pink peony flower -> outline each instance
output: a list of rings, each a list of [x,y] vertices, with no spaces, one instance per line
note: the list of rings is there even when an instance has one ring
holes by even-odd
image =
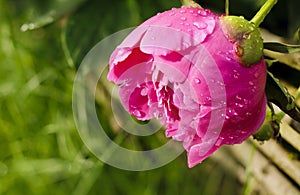
[[[266,66],[261,56],[251,64],[247,63],[251,57],[243,61],[241,57],[249,51],[241,46],[250,46],[240,42],[244,39],[249,39],[249,34],[229,34],[241,28],[234,28],[225,21],[226,16],[219,16],[205,9],[180,7],[160,13],[146,21],[129,34],[127,38],[115,49],[110,58],[110,70],[107,78],[120,86],[120,98],[127,111],[140,120],[148,120],[157,117],[166,127],[166,136],[182,142],[188,153],[188,166],[192,167],[201,162],[224,144],[230,145],[240,143],[256,132],[263,122],[265,117],[266,101],[264,90],[266,78]],[[252,47],[259,47],[252,44]]]

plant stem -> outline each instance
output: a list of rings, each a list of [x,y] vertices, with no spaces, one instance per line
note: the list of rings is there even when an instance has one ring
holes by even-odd
[[[229,15],[229,0],[226,0],[225,3],[225,14],[228,15]]]
[[[251,22],[255,24],[257,27],[262,23],[264,19],[270,11],[272,8],[277,2],[277,0],[267,0],[265,3],[260,9],[257,13],[252,19]]]
[[[202,8],[200,5],[192,0],[181,0],[182,5],[187,6],[185,7],[189,7]]]

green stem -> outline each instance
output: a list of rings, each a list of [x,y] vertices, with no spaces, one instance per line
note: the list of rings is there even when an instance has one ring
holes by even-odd
[[[226,0],[225,3],[225,13],[228,17],[229,13],[229,0]]]
[[[272,8],[277,2],[277,0],[267,0],[265,3],[260,9],[257,13],[252,19],[251,22],[255,24],[257,27],[262,23],[264,19],[270,11]]]
[[[182,5],[187,6],[185,7],[189,7],[202,8],[200,5],[192,0],[181,0]]]

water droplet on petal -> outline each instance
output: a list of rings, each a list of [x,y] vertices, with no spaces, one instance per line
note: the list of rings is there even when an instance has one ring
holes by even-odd
[[[207,14],[207,11],[203,10],[198,10],[198,14],[202,16],[207,16],[208,12]]]
[[[132,113],[133,115],[137,117],[141,117],[142,116],[140,111],[136,110],[135,109]]]
[[[236,95],[236,99],[241,100],[243,99],[238,95]]]
[[[224,139],[223,137],[219,137],[215,144],[215,146],[220,146],[222,143]]]
[[[253,114],[250,112],[246,112],[246,116],[251,116]]]
[[[174,16],[176,14],[174,12],[170,12],[169,15],[170,16]],[[173,8],[172,9],[173,11]]]
[[[243,104],[239,103],[236,102],[235,105],[236,107],[243,108],[245,106]]]
[[[241,130],[240,133],[243,134],[247,134],[247,131]]]
[[[228,61],[232,61],[233,59],[231,57],[227,56],[225,56],[225,59]]]
[[[159,16],[161,13],[158,12],[156,15]]]
[[[243,99],[244,104],[247,105],[250,103],[250,100],[246,99]]]
[[[238,79],[240,75],[241,74],[236,71],[236,70],[232,71],[234,72],[233,75],[234,78],[237,79]]]
[[[186,10],[184,9],[179,11],[181,12],[179,13],[186,13]]]
[[[257,71],[254,75],[255,78],[258,78],[259,77],[259,73]]]
[[[196,84],[200,84],[201,82],[202,81],[198,78],[195,78],[194,81]]]
[[[207,24],[201,21],[197,22],[194,22],[193,24],[196,28],[201,29],[205,29],[207,26]]]
[[[249,81],[249,85],[252,86],[254,85],[253,81]]]
[[[180,18],[181,20],[186,21],[187,19],[187,18],[183,16],[183,17]]]
[[[149,89],[147,88],[143,88],[141,91],[141,95],[144,96],[146,96],[148,93]]]
[[[151,40],[155,40],[155,36],[154,38],[152,35]]]
[[[207,96],[206,99],[207,101],[211,101],[212,98],[209,96]]]
[[[231,108],[231,109],[228,110],[228,113],[232,116],[237,116],[238,115],[236,111],[235,110]]]

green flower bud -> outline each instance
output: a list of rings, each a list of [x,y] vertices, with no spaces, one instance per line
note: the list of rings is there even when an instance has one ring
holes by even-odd
[[[222,29],[225,35],[230,41],[234,43],[234,47],[233,49],[236,55],[237,59],[241,64],[245,66],[249,66],[253,65],[257,63],[262,59],[263,53],[263,40],[259,31],[257,27],[252,23],[242,17],[234,16],[224,16],[220,18]]]

